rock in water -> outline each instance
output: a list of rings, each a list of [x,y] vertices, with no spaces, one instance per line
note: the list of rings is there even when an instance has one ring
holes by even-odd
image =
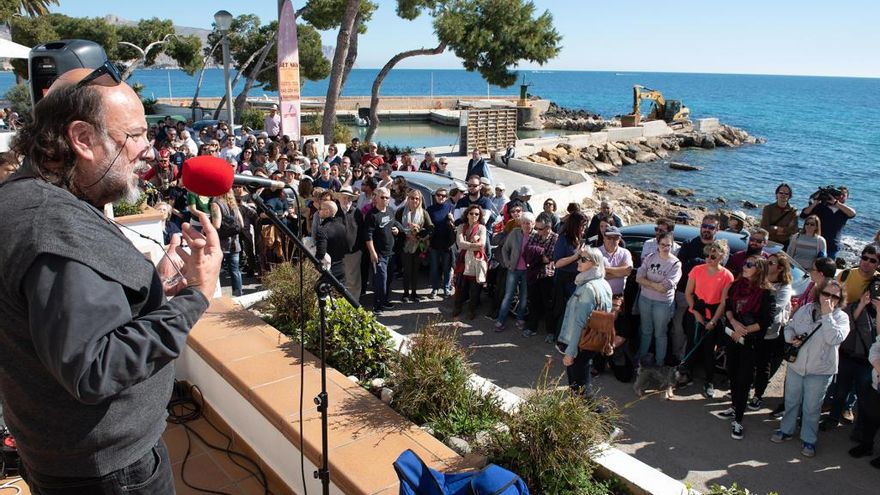
[[[669,168],[677,170],[686,171],[698,171],[702,170],[702,167],[696,166],[681,162],[676,162],[674,161],[669,163]]]
[[[618,169],[611,164],[605,162],[599,161],[593,161],[594,165],[599,173],[614,175],[618,174]]]
[[[666,191],[670,196],[679,197],[688,197],[694,195],[694,190],[687,188],[673,188]]]
[[[754,209],[758,207],[758,205],[750,201],[746,200],[742,202],[744,208]]]

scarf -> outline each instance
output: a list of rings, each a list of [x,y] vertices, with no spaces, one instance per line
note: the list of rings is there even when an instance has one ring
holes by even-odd
[[[595,266],[584,272],[579,272],[575,279],[575,285],[578,286],[583,285],[583,284],[592,280],[600,278],[599,271],[598,267]]]
[[[744,278],[739,278],[731,284],[729,297],[733,304],[732,310],[738,315],[756,315],[760,310],[762,300],[763,292],[761,288],[754,285],[748,280]]]
[[[409,201],[403,207],[401,218],[401,222],[408,230],[410,225],[415,225],[421,228],[424,226],[424,209],[420,206],[414,210],[409,209]],[[404,250],[407,253],[414,253],[418,250],[419,240],[416,236],[407,235],[405,239]]]

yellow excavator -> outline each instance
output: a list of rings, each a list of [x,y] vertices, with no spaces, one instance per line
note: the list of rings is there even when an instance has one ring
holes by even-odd
[[[653,105],[645,120],[663,120],[669,124],[683,123],[689,120],[690,114],[689,109],[679,100],[666,100],[660,91],[638,85],[634,85],[633,90],[633,111],[631,115],[623,116],[622,123],[624,127],[636,126],[641,121],[640,104],[643,99],[652,101]]]

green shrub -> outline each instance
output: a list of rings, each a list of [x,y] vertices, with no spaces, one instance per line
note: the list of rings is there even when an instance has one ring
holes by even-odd
[[[705,494],[707,495],[749,495],[752,493],[747,489],[739,487],[735,482],[729,487],[727,487],[716,484],[710,485],[710,491]],[[776,492],[771,492],[767,495],[777,495]]]
[[[141,193],[137,201],[133,203],[129,203],[121,200],[113,204],[114,217],[121,217],[133,215],[141,213],[143,210],[147,197],[146,193]]]
[[[250,107],[243,110],[238,116],[239,122],[242,126],[246,126],[254,130],[263,129],[264,125],[265,114],[266,113],[257,108]]]
[[[328,307],[326,339],[326,363],[346,375],[354,375],[362,379],[387,377],[388,366],[394,354],[391,337],[387,329],[376,320],[374,314],[362,307],[355,308],[342,298],[334,300],[335,310]],[[317,311],[312,319],[307,323],[305,335],[305,347],[317,355],[320,342],[320,316]]]
[[[387,143],[377,142],[377,154],[385,154],[386,152],[390,155],[400,156],[405,153],[409,154],[413,154],[414,150],[411,146],[400,146],[388,144]]]
[[[269,293],[267,300],[268,306],[268,312],[271,316],[272,324],[283,333],[298,337],[298,330],[302,323],[309,321],[317,314],[317,296],[315,290],[315,284],[318,279],[318,274],[311,266],[303,265],[301,282],[299,264],[285,262],[275,266],[264,278],[264,284]]]
[[[31,118],[32,112],[31,99],[31,95],[29,87],[27,84],[18,84],[8,89],[5,95],[5,99],[9,101],[11,109],[19,114],[19,119],[23,121],[27,121]]]
[[[594,467],[590,458],[600,444],[608,440],[618,415],[606,400],[601,404],[594,401],[586,401],[582,396],[574,394],[567,388],[559,388],[557,380],[548,382],[547,375],[549,369],[545,369],[543,383],[539,383],[534,391],[522,401],[517,411],[507,422],[510,431],[497,431],[493,433],[489,448],[489,454],[492,461],[515,472],[523,478],[532,491],[550,495],[591,495],[610,491],[613,483],[596,481],[593,476]],[[601,414],[596,410],[601,407],[605,411]]]
[[[338,119],[334,119],[333,138],[334,143],[350,143],[352,136],[351,129],[346,125],[339,122]],[[313,120],[303,123],[301,130],[301,135],[311,135],[322,134],[321,130],[322,120],[323,119],[322,114],[316,114]]]
[[[492,394],[482,394],[469,386],[469,378],[472,372],[467,360],[468,356],[458,343],[456,333],[429,323],[411,338],[408,355],[400,355],[392,365],[391,380],[395,392],[392,406],[402,414],[418,424],[427,423],[433,428],[436,436],[441,439],[453,435],[467,438],[482,430],[490,430],[504,417],[497,398]]]

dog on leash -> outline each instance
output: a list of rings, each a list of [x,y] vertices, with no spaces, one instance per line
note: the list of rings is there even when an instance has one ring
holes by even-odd
[[[674,396],[674,390],[677,385],[685,379],[682,374],[676,367],[670,366],[658,366],[654,364],[653,356],[647,355],[640,358],[640,364],[633,387],[636,394],[641,397],[649,391],[664,392],[664,399],[671,400]]]

